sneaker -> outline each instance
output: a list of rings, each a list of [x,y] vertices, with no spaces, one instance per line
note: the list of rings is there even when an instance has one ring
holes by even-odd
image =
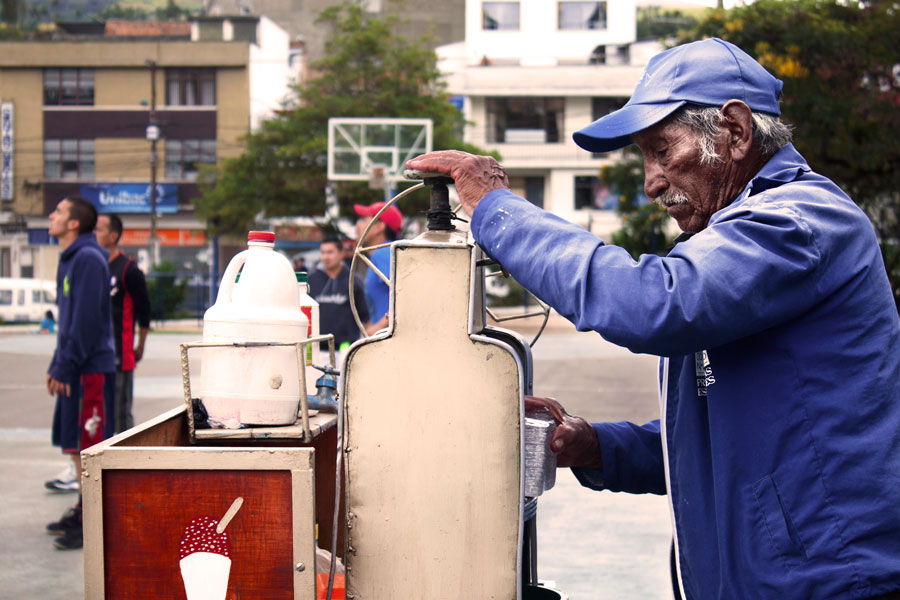
[[[69,462],[68,466],[53,479],[45,482],[45,488],[51,491],[58,492],[78,492],[79,484],[78,478],[75,472],[75,467],[73,463]]]
[[[53,541],[53,545],[56,549],[63,550],[68,550],[81,549],[83,546],[83,529],[81,523],[78,526],[67,530],[62,536],[58,537]]]
[[[59,521],[47,524],[46,529],[47,533],[53,535],[65,535],[68,531],[77,529],[80,535],[82,527],[82,511],[81,507],[72,507],[66,511]]]

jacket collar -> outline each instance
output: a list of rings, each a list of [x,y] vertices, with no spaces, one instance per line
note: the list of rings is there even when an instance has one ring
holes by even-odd
[[[77,235],[78,236],[66,250],[61,253],[60,260],[68,260],[81,248],[87,246],[91,246],[102,252],[104,257],[108,259],[109,254],[107,250],[99,245],[93,232],[88,232]]]
[[[739,198],[755,195],[769,189],[794,181],[811,170],[804,158],[799,153],[792,144],[787,144],[774,154],[758,173],[749,183]]]

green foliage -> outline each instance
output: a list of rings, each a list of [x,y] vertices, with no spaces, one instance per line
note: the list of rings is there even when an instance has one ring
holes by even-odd
[[[147,277],[148,291],[152,309],[152,316],[154,320],[159,320],[177,317],[177,307],[186,300],[188,291],[187,286],[187,281],[178,277],[176,268],[170,261],[164,261],[153,269]]]
[[[622,227],[612,234],[612,243],[626,249],[636,261],[641,254],[651,254],[664,255],[672,241],[665,234],[666,225],[669,219],[667,212],[655,203],[639,205],[638,201],[643,190],[644,176],[643,162],[640,152],[632,145],[624,150],[623,159],[615,164],[603,168],[600,175],[602,179],[620,194],[620,201],[616,209],[622,220]]]
[[[246,152],[220,164],[214,181],[202,185],[203,197],[197,203],[198,214],[207,219],[214,233],[233,233],[245,231],[252,226],[255,216],[314,215],[324,213],[327,159],[327,122],[329,117],[397,117],[433,119],[434,149],[456,148],[476,152],[480,150],[462,142],[463,116],[450,103],[436,65],[436,55],[424,45],[427,37],[412,42],[391,33],[399,18],[393,13],[379,19],[367,13],[358,1],[345,0],[322,11],[317,23],[331,32],[325,48],[325,57],[311,64],[314,77],[295,88],[295,94],[278,116],[263,123],[260,130],[246,137]],[[352,214],[352,203],[368,203],[382,199],[383,191],[369,189],[367,183],[338,182],[335,187],[342,214]],[[424,209],[428,194],[420,194],[411,200],[420,204],[401,207],[407,214]]]
[[[895,295],[900,300],[900,161],[900,45],[900,11],[895,3],[878,0],[863,3],[840,0],[758,0],[752,4],[727,11],[711,11],[706,19],[682,38],[681,42],[715,36],[731,41],[752,55],[784,82],[783,118],[795,127],[795,145],[814,169],[835,181],[866,211],[872,221],[884,249],[883,253]]]
[[[658,5],[637,8],[637,40],[664,39],[675,36],[684,31],[696,27],[698,21],[695,17],[680,10],[663,10]]]
[[[150,12],[143,8],[132,6],[124,6],[117,3],[107,7],[97,16],[102,20],[120,19],[130,21],[143,21],[150,19]]]
[[[5,40],[12,41],[24,39],[25,35],[24,31],[20,28],[14,25],[10,25],[5,23],[0,23],[0,40]]]

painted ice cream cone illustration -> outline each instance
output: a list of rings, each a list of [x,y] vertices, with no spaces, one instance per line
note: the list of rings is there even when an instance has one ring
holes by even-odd
[[[227,591],[231,562],[229,537],[224,530],[241,507],[243,499],[239,496],[220,520],[205,516],[196,517],[185,527],[179,545],[180,568],[188,600],[224,600]]]

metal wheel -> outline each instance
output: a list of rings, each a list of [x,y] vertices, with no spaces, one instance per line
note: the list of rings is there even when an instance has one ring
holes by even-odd
[[[416,190],[425,187],[425,183],[420,183],[401,192],[388,201],[370,221],[357,242],[351,263],[349,278],[350,282],[349,291],[350,308],[362,337],[367,337],[368,335],[356,309],[354,287],[353,283],[361,261],[365,263],[386,285],[390,286],[390,278],[379,270],[364,253],[389,246],[391,242],[384,243],[364,248],[363,244],[373,224],[377,222],[384,211],[402,198]]]

